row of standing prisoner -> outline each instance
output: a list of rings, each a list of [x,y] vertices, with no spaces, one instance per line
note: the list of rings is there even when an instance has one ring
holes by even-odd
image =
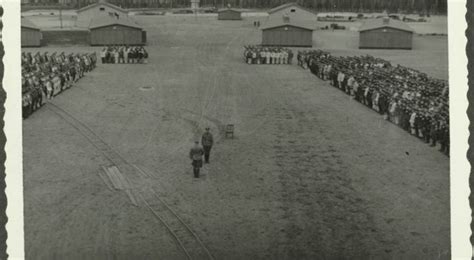
[[[314,74],[323,80],[329,81],[331,85],[341,90],[352,98],[379,113],[385,118],[408,132],[434,147],[440,145],[439,150],[449,156],[450,139],[449,134],[449,87],[446,81],[433,78],[419,71],[399,65],[394,66],[388,61],[370,56],[352,57],[336,57],[326,52],[318,50],[300,51],[297,56],[299,65],[310,70]]]
[[[67,54],[63,53],[59,54],[53,53],[48,55],[48,52],[32,54],[23,52],[22,55],[22,117],[25,119],[40,108],[55,96],[67,89],[71,87],[88,72],[92,71],[96,66],[97,58],[95,53]]]

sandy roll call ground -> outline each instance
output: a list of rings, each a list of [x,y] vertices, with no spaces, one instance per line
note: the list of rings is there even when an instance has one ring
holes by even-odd
[[[148,32],[149,65],[100,65],[74,86],[55,98],[52,103],[85,125],[131,164],[141,169],[123,166],[122,171],[133,192],[149,199],[158,195],[194,230],[216,259],[421,259],[448,258],[450,245],[449,212],[449,161],[447,157],[388,122],[380,116],[296,65],[246,65],[242,60],[243,44],[259,44],[259,31],[253,28],[251,18],[241,22],[223,22],[211,17],[137,17]],[[54,106],[47,105],[24,121],[24,176],[26,257],[30,259],[186,259],[185,255],[162,223],[142,202],[134,206],[124,190],[111,190],[103,180],[103,168],[112,164],[79,130],[59,115]],[[318,32],[314,34],[316,46],[340,55],[354,55],[367,53],[424,71],[435,77],[447,79],[447,36],[415,36],[415,51],[358,51],[356,32]],[[201,179],[193,179],[188,153],[193,140],[209,125],[217,140],[211,156],[211,164],[204,167]],[[100,50],[96,48],[71,46],[67,47],[45,47],[40,50],[74,52]],[[220,131],[227,122],[235,124],[236,139],[225,139]],[[433,28],[445,28],[443,22]]]

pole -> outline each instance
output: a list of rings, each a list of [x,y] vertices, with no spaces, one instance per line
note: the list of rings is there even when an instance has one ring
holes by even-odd
[[[196,2],[194,2],[193,6],[195,17],[195,21],[197,21],[197,17],[198,7]]]
[[[59,13],[60,21],[60,28],[62,29],[63,28],[62,13],[62,3],[60,3]]]

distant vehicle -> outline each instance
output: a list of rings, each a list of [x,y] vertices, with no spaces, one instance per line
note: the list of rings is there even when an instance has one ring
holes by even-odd
[[[319,21],[326,21],[343,22],[352,22],[354,21],[353,17],[348,16],[334,15],[336,16],[329,15],[325,15],[327,16],[320,16],[316,19]]]
[[[345,26],[341,26],[336,23],[333,23],[330,25],[331,29],[336,30],[345,30],[346,28]]]
[[[396,20],[400,20],[400,19],[399,15],[394,14],[390,14],[389,17],[390,18]]]
[[[404,16],[402,20],[404,22],[427,22],[427,19],[422,17],[418,18],[413,18]]]
[[[218,9],[217,11],[217,8],[213,7],[214,8],[210,8],[204,9],[204,13],[217,13]]]

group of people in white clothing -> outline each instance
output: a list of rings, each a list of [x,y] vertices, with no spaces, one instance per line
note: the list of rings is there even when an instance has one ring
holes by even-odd
[[[246,64],[291,64],[293,57],[293,53],[290,49],[286,48],[278,47],[253,46],[252,46],[244,46],[244,57]]]
[[[131,64],[136,63],[138,64],[147,63],[148,53],[143,46],[127,46],[124,45],[120,46],[107,46],[102,49],[100,53],[100,56],[102,63],[116,64],[120,63],[125,64]]]

